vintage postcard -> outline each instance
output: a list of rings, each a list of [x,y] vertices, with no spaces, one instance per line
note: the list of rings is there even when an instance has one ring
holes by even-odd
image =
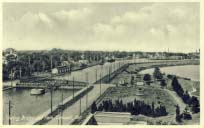
[[[200,87],[200,53],[201,49],[200,44],[200,2],[59,2],[2,2],[2,66],[2,124],[5,125],[146,125],[200,125],[201,110]]]

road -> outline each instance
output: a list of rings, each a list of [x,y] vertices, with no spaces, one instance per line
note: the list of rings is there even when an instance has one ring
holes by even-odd
[[[63,111],[63,125],[68,125],[75,119],[80,115],[80,100],[78,100],[78,101],[74,103],[74,104],[67,108]],[[88,101],[87,106],[90,106],[93,102],[94,101],[100,96],[100,85],[98,84],[96,85],[94,85],[94,87],[88,94]],[[57,116],[48,122],[46,125],[56,125],[60,124],[60,115]],[[85,111],[86,109],[86,94],[85,96],[81,98],[81,112]],[[101,94],[109,87],[113,86],[115,85],[102,84],[101,87]]]
[[[169,92],[169,96],[170,94],[178,104],[180,108],[180,111],[183,112],[184,108],[185,110],[186,105],[183,101],[176,93],[176,92],[166,89],[164,89],[168,94]]]

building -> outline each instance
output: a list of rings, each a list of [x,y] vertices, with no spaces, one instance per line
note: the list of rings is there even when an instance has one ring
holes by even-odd
[[[83,123],[86,124],[92,124],[93,121],[90,120],[94,118],[94,122],[98,125],[123,125],[128,124],[131,120],[131,113],[125,112],[104,112],[99,111],[95,112],[92,116],[93,117],[88,117],[90,118]]]
[[[71,71],[71,70],[70,66],[59,66],[57,67],[52,69],[52,74],[61,74],[66,73]]]
[[[62,61],[61,64],[61,66],[70,66],[72,63],[69,61]]]
[[[169,59],[174,60],[179,60],[183,59],[183,56],[179,55],[181,56],[177,55],[173,55],[175,56],[169,56]]]
[[[144,83],[143,81],[137,81],[136,84],[137,86],[141,86],[145,84]]]
[[[79,67],[83,67],[83,68],[87,67],[89,61],[87,60],[79,60],[78,63]]]
[[[88,64],[88,60],[79,60],[78,62],[81,64],[86,64],[87,65]]]

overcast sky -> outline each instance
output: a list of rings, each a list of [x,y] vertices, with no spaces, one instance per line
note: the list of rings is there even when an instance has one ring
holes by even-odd
[[[138,51],[167,51],[168,49],[173,52],[195,52],[199,47],[199,19],[199,3],[57,3],[34,3],[36,4],[29,3],[25,4],[15,3],[3,3],[3,49],[10,47],[20,50],[37,50],[57,48],[83,50],[115,50]]]

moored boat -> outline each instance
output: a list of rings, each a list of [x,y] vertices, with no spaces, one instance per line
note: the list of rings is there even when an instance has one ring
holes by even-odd
[[[32,89],[30,93],[32,95],[40,95],[45,93],[45,89]]]

